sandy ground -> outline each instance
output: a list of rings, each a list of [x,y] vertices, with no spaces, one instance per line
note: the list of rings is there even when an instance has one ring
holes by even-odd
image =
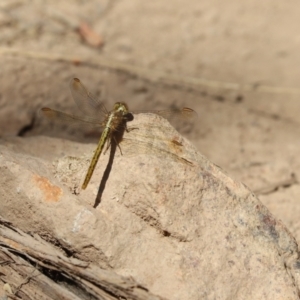
[[[99,96],[101,87],[105,86],[105,103],[109,108],[115,100],[127,102],[132,109],[162,109],[187,106],[198,112],[198,119],[193,125],[180,128],[181,132],[192,141],[203,154],[235,178],[242,181],[258,194],[261,200],[275,216],[284,222],[299,242],[300,236],[299,214],[300,210],[298,181],[300,161],[299,118],[300,105],[298,83],[300,76],[300,46],[299,23],[300,4],[293,1],[278,2],[270,1],[221,1],[173,0],[172,5],[167,0],[141,1],[136,0],[86,1],[76,1],[0,0],[0,54],[1,62],[0,85],[0,135],[54,135],[84,142],[93,139],[85,133],[65,128],[59,132],[35,114],[39,107],[48,106],[69,111],[75,106],[68,90],[68,80],[74,76],[79,77],[92,92]]]

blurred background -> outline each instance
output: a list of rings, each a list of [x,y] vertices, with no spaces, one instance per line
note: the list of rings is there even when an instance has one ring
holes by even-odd
[[[76,140],[83,142],[92,140],[90,134],[64,126],[60,128],[41,118],[37,112],[41,107],[46,106],[72,113],[76,108],[71,96],[68,85],[71,78],[78,77],[92,93],[98,96],[105,90],[104,104],[110,109],[115,101],[124,101],[133,109],[160,109],[190,107],[197,111],[198,119],[193,125],[180,132],[192,141],[201,153],[218,165],[231,176],[249,186],[276,217],[282,220],[298,240],[300,240],[300,189],[298,184],[300,160],[299,156],[300,68],[300,36],[299,25],[300,3],[293,1],[225,1],[217,0],[207,1],[195,0],[179,1],[157,0],[149,1],[127,0],[70,0],[66,1],[48,0],[0,0],[0,136],[17,136],[48,135]]]

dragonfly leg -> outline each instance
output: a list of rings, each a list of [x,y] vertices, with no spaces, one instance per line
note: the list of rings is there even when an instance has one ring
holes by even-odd
[[[127,131],[125,132],[129,132],[128,133],[132,131],[137,129],[137,130],[140,128],[136,127],[127,128],[127,125],[125,129]]]
[[[107,144],[107,145],[104,151],[104,155],[105,155],[107,151],[110,147],[111,146],[111,142],[110,139],[108,139]]]
[[[115,142],[119,149],[122,156],[123,156],[123,154],[120,146],[118,140],[114,137],[113,137]]]
[[[115,136],[111,137],[115,140],[114,141],[118,147],[120,151],[121,155],[123,155],[121,148],[118,141]],[[106,154],[107,150],[110,148],[111,144],[111,140],[108,140],[107,145],[104,151],[104,154]]]
[[[121,148],[119,144],[117,144],[118,147],[122,156],[123,156],[123,154]]]

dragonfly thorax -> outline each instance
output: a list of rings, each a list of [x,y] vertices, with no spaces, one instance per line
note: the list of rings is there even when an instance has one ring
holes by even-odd
[[[124,115],[128,113],[129,111],[127,104],[123,102],[116,102],[114,105],[113,111],[118,112],[122,112]]]

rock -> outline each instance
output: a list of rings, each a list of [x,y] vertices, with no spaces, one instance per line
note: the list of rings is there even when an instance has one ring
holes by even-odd
[[[1,216],[15,228],[34,237],[36,243],[47,243],[56,249],[57,266],[61,263],[63,271],[68,260],[84,269],[92,266],[98,270],[104,269],[121,278],[133,278],[134,285],[143,287],[144,294],[131,299],[148,299],[148,293],[169,299],[298,299],[299,275],[298,247],[294,239],[282,223],[274,218],[251,191],[243,184],[231,178],[202,155],[164,120],[154,115],[140,115],[129,126],[139,128],[126,133],[121,153],[117,148],[111,170],[106,181],[101,180],[109,155],[102,155],[90,183],[85,191],[78,189],[88,167],[88,161],[97,145],[87,145],[47,137],[11,138],[2,139],[0,147],[1,189]],[[2,243],[8,239],[2,220],[0,230]],[[18,250],[27,256],[30,252],[28,247],[22,247]],[[72,294],[72,288],[59,282],[55,282]],[[84,283],[95,284],[84,272]],[[120,295],[121,288],[118,284],[112,295]],[[99,280],[98,288],[105,295],[105,289]],[[36,259],[37,266],[43,262],[42,256]],[[105,187],[103,191],[98,191],[99,186]],[[12,248],[18,244],[9,243]],[[133,140],[140,141],[134,144]]]

